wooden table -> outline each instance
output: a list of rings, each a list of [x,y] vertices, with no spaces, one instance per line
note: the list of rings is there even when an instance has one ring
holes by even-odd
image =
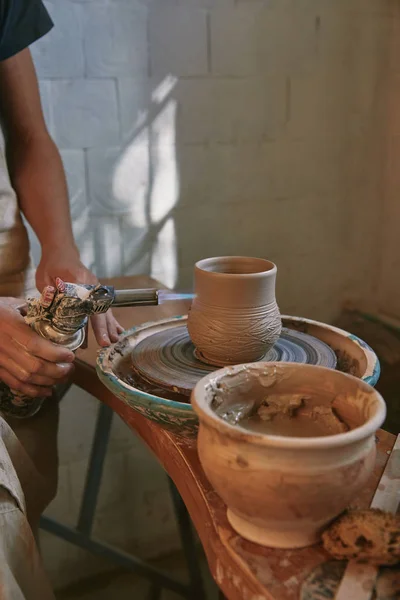
[[[111,407],[140,437],[153,452],[174,482],[184,501],[202,542],[212,575],[228,600],[298,600],[303,579],[319,564],[329,558],[319,546],[294,551],[267,549],[246,541],[235,533],[227,521],[225,505],[207,481],[198,459],[195,442],[182,440],[148,420],[116,398],[98,380],[95,369],[97,347],[91,333],[88,349],[79,351],[74,379],[74,383]],[[117,308],[114,313],[123,326],[127,329],[144,322],[186,313],[189,304],[182,302],[170,302],[159,307]],[[358,500],[359,507],[369,505],[395,439],[393,435],[380,430],[378,434],[378,458],[374,474],[369,486]],[[103,281],[118,288],[137,288],[156,287],[158,283],[146,276],[140,276]]]

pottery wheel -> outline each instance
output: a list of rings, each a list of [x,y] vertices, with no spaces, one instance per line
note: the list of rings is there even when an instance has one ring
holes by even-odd
[[[180,324],[175,327],[156,332],[139,342],[132,351],[132,362],[134,371],[147,381],[169,390],[177,391],[188,396],[196,384],[200,379],[217,368],[202,362],[196,357],[195,348],[190,338],[185,324]],[[336,368],[336,355],[330,347],[316,338],[307,334],[289,329],[283,328],[281,336],[275,345],[262,360],[273,362],[281,361],[317,365],[332,368]]]

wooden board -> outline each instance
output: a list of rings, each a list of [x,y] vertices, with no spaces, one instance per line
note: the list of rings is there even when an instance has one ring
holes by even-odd
[[[316,566],[330,559],[320,546],[293,551],[268,549],[244,540],[233,531],[226,518],[226,507],[207,481],[198,459],[195,441],[180,440],[134,411],[116,398],[99,382],[95,371],[96,349],[92,335],[87,349],[79,352],[74,379],[75,383],[107,404],[135,431],[153,452],[175,483],[187,507],[203,545],[212,575],[228,600],[298,600],[303,582]],[[175,302],[160,307],[120,309],[114,312],[126,328],[145,322],[184,313],[188,304]],[[376,467],[370,482],[358,499],[356,505],[362,507],[369,506],[393,445],[395,437],[381,430],[378,434],[378,453]],[[145,277],[105,281],[117,287],[152,287],[156,282]]]

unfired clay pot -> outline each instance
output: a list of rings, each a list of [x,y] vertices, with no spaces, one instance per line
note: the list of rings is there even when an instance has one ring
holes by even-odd
[[[346,508],[369,479],[374,468],[376,454],[374,434],[384,421],[386,413],[385,403],[377,391],[357,378],[325,368],[299,364],[261,363],[231,367],[214,372],[200,381],[192,393],[192,405],[199,417],[198,452],[201,463],[209,480],[228,507],[228,518],[233,528],[246,539],[266,546],[278,548],[300,548],[316,543],[323,528]],[[253,433],[236,424],[230,424],[219,416],[239,409],[245,412],[272,394],[305,394],[319,405],[332,405],[338,416],[355,427],[349,431],[324,437],[288,437]]]
[[[275,285],[277,269],[273,263],[264,259],[245,257],[228,257],[207,258],[195,264],[195,297],[189,313],[188,322],[189,333],[201,359],[213,365],[222,366],[260,360],[279,338],[281,331],[281,319],[275,297]]]

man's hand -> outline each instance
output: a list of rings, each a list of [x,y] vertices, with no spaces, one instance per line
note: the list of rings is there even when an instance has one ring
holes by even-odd
[[[0,298],[0,379],[11,388],[31,397],[52,396],[52,386],[61,382],[69,376],[73,368],[74,355],[70,350],[46,340],[33,331],[25,322],[20,311],[23,304],[19,299],[9,298]]]
[[[66,282],[88,284],[98,284],[98,279],[80,262],[78,251],[73,250],[69,251],[61,250],[50,250],[42,252],[42,257],[36,273],[36,281],[37,287],[41,292],[46,285],[55,285],[56,278],[59,277]],[[124,330],[114,317],[110,309],[106,314],[95,315],[91,317],[91,322],[97,342],[102,346],[107,346],[114,342],[118,341],[120,335]]]
[[[75,246],[71,221],[66,180],[60,155],[47,130],[42,112],[37,78],[29,49],[25,49],[7,60],[0,62],[0,97],[2,117],[7,134],[7,157],[11,179],[18,196],[19,206],[38,238],[42,249],[42,258],[37,275],[37,285],[40,292],[47,285],[54,285],[56,277],[72,283],[97,283],[96,277],[80,263],[79,254]],[[105,315],[92,316],[92,325],[98,344],[105,346],[116,341],[123,330],[110,311]]]

